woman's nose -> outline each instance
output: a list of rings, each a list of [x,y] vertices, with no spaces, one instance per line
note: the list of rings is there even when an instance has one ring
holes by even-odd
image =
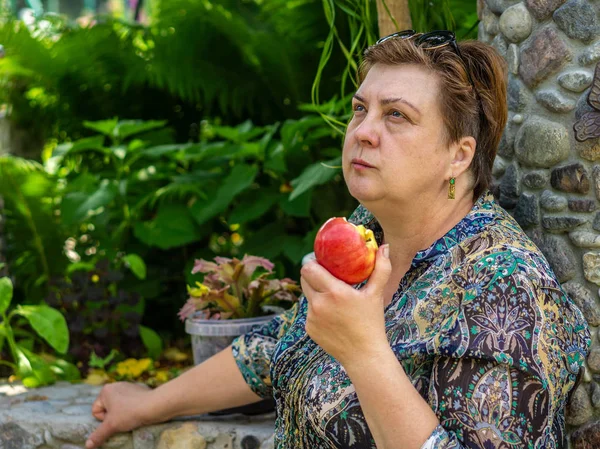
[[[367,116],[358,126],[355,131],[355,137],[359,143],[363,146],[368,147],[375,147],[379,146],[379,132],[377,124],[375,122],[374,118]]]

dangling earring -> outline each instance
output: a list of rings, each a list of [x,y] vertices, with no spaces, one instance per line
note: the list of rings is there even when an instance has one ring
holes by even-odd
[[[455,199],[455,178],[452,176],[449,181],[448,198],[449,199]]]

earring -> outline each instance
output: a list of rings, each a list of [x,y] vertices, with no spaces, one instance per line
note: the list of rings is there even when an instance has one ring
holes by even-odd
[[[451,177],[449,181],[448,198],[449,199],[455,199],[455,178],[453,177]]]

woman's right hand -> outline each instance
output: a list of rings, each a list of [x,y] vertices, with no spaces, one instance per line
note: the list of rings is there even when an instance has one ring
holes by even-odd
[[[146,424],[150,424],[150,417],[146,416],[151,407],[148,406],[149,395],[151,391],[148,387],[136,384],[124,382],[118,382],[104,386],[92,406],[92,415],[102,422],[88,438],[86,442],[86,449],[99,448],[112,434],[120,432],[126,432]]]

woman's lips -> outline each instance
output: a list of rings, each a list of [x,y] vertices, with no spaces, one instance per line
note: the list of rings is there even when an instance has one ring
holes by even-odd
[[[375,167],[363,160],[358,158],[354,158],[351,162],[353,168],[358,169],[374,168]]]

